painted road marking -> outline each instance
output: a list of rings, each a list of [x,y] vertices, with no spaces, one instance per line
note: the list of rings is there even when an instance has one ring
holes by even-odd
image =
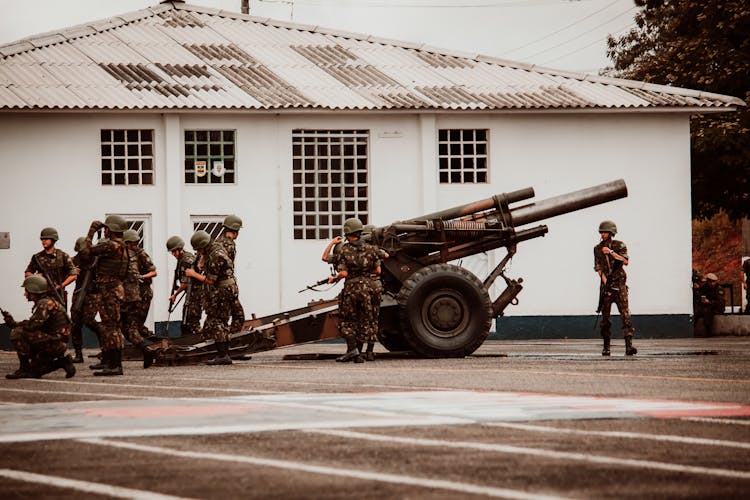
[[[251,395],[256,393],[265,394],[277,394],[278,391],[257,390],[253,389],[249,390],[225,388],[167,385],[141,384],[116,383],[79,381],[75,380],[35,379],[27,379],[36,382],[46,382],[70,385],[80,385],[105,386],[109,388],[118,387],[154,389],[175,390],[206,391],[216,393],[224,392],[229,393],[249,394]],[[223,379],[215,379],[220,382]],[[180,380],[184,380],[182,377]]]
[[[73,395],[90,396],[98,398],[105,397],[124,399],[159,399],[154,397],[142,396],[125,395],[101,393],[92,393],[72,391],[49,391],[45,390],[23,389],[0,387],[0,391],[17,392],[40,394],[69,395]]]
[[[714,423],[730,424],[739,425],[750,425],[750,420],[725,419],[719,418],[712,418],[690,417],[682,418],[682,420],[701,422]]]
[[[479,424],[498,422],[523,422],[544,420],[653,417],[658,418],[750,416],[750,406],[735,403],[650,400],[512,392],[455,390],[354,393],[295,393],[207,398],[145,398],[130,401],[118,400],[33,404],[5,407],[0,417],[0,442],[79,437],[178,435],[183,434],[213,434],[225,432],[257,432],[286,429],[407,425]]]
[[[738,479],[750,479],[750,472],[674,464],[661,462],[613,457],[571,452],[563,452],[552,450],[476,442],[452,441],[418,438],[408,438],[350,431],[336,430],[311,430],[307,432],[336,436],[349,439],[357,439],[420,446],[469,449],[519,455],[527,455],[553,459],[583,461],[593,463],[618,466],[626,466],[674,472],[716,476]]]
[[[55,476],[43,475],[29,472],[7,469],[0,469],[0,477],[27,482],[75,490],[114,497],[121,498],[145,500],[184,500],[186,497],[179,497],[160,494],[148,491],[127,488],[64,478]]]
[[[589,436],[598,436],[618,438],[637,439],[651,440],[663,442],[671,442],[712,446],[727,447],[745,449],[750,449],[750,443],[721,440],[687,437],[672,435],[646,434],[641,433],[617,431],[603,431],[571,429],[545,426],[510,423],[493,422],[484,424],[488,426],[509,428],[528,431],[565,434],[571,434]]]
[[[85,443],[166,455],[178,457],[205,460],[213,460],[236,463],[249,464],[324,475],[358,479],[452,491],[467,494],[476,494],[500,498],[524,500],[549,500],[563,498],[558,496],[541,495],[515,490],[483,486],[474,484],[401,475],[374,472],[363,470],[337,468],[320,466],[306,463],[249,456],[187,451],[161,447],[99,439],[81,439]]]

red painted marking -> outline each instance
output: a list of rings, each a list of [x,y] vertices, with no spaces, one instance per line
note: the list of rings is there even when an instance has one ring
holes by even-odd
[[[702,417],[737,417],[746,416],[750,417],[750,406],[736,405],[729,406],[721,408],[721,405],[715,405],[719,407],[709,408],[682,409],[676,410],[633,411],[634,413],[641,414],[657,418],[663,418]]]
[[[253,412],[265,407],[265,405],[212,405],[208,406],[158,406],[136,407],[108,408],[90,408],[70,410],[68,413],[74,413],[83,414],[88,416],[118,418],[150,418],[148,419],[169,417],[214,416],[221,415],[244,414]]]

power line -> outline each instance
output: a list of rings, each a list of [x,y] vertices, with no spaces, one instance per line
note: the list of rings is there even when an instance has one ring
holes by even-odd
[[[521,49],[529,46],[546,39],[556,34],[566,30],[595,15],[609,8],[618,2],[620,0],[614,0],[602,8],[583,17],[573,22],[566,26],[546,35],[505,52],[503,56],[506,57],[510,54]]]
[[[608,37],[612,35],[617,37],[633,26],[633,23],[631,23],[617,31],[613,34],[609,34],[606,36],[598,39],[586,45],[577,48],[563,55],[545,61],[539,64],[542,66],[546,66],[554,62],[572,55],[580,51],[603,41]]]
[[[340,6],[369,8],[373,7],[394,8],[477,8],[500,7],[530,7],[563,3],[568,3],[586,1],[590,0],[482,0],[472,3],[458,2],[460,3],[441,3],[437,4],[408,2],[400,3],[383,3],[382,1],[336,0],[331,2],[322,0],[253,0],[258,3],[279,4],[292,6],[299,5],[335,7]]]

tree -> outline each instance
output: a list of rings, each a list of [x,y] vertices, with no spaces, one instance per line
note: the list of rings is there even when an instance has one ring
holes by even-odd
[[[609,36],[607,56],[615,63],[607,75],[734,96],[750,102],[750,0],[633,0],[640,9],[635,17],[636,27],[618,39]],[[732,219],[750,216],[750,109],[744,107],[730,113],[697,115],[691,118],[691,157],[693,218],[704,219],[724,210]]]

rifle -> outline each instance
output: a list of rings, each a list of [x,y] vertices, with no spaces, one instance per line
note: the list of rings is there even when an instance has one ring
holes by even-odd
[[[68,314],[66,301],[64,301],[62,297],[55,287],[55,283],[44,268],[39,262],[36,253],[32,257],[37,266],[41,271],[43,276],[47,282],[53,296],[63,307],[63,312],[68,322],[71,322],[70,316]]]
[[[301,290],[298,291],[298,293],[301,293],[307,290],[320,291],[315,287],[328,283],[328,281],[329,277],[319,280],[313,284],[307,286]],[[331,273],[332,272],[331,276],[335,276],[334,272],[333,274],[333,269],[331,269]],[[331,268],[333,267],[332,265]]]
[[[0,315],[1,313],[5,322],[9,327],[14,328],[17,324],[13,317],[12,316],[9,312],[1,308],[0,309]]]
[[[92,260],[91,264],[85,272],[84,278],[78,289],[78,295],[74,291],[75,300],[71,306],[71,312],[80,312],[83,308],[84,301],[96,270],[96,267],[98,263],[98,257],[96,257]]]
[[[600,281],[600,287],[599,298],[597,308],[595,312],[597,313],[593,329],[596,330],[603,307],[605,297],[608,293],[612,291],[611,286],[611,281],[610,277],[612,273],[610,259],[609,254],[605,254],[604,256],[607,268],[607,271],[604,275],[606,282]]]

